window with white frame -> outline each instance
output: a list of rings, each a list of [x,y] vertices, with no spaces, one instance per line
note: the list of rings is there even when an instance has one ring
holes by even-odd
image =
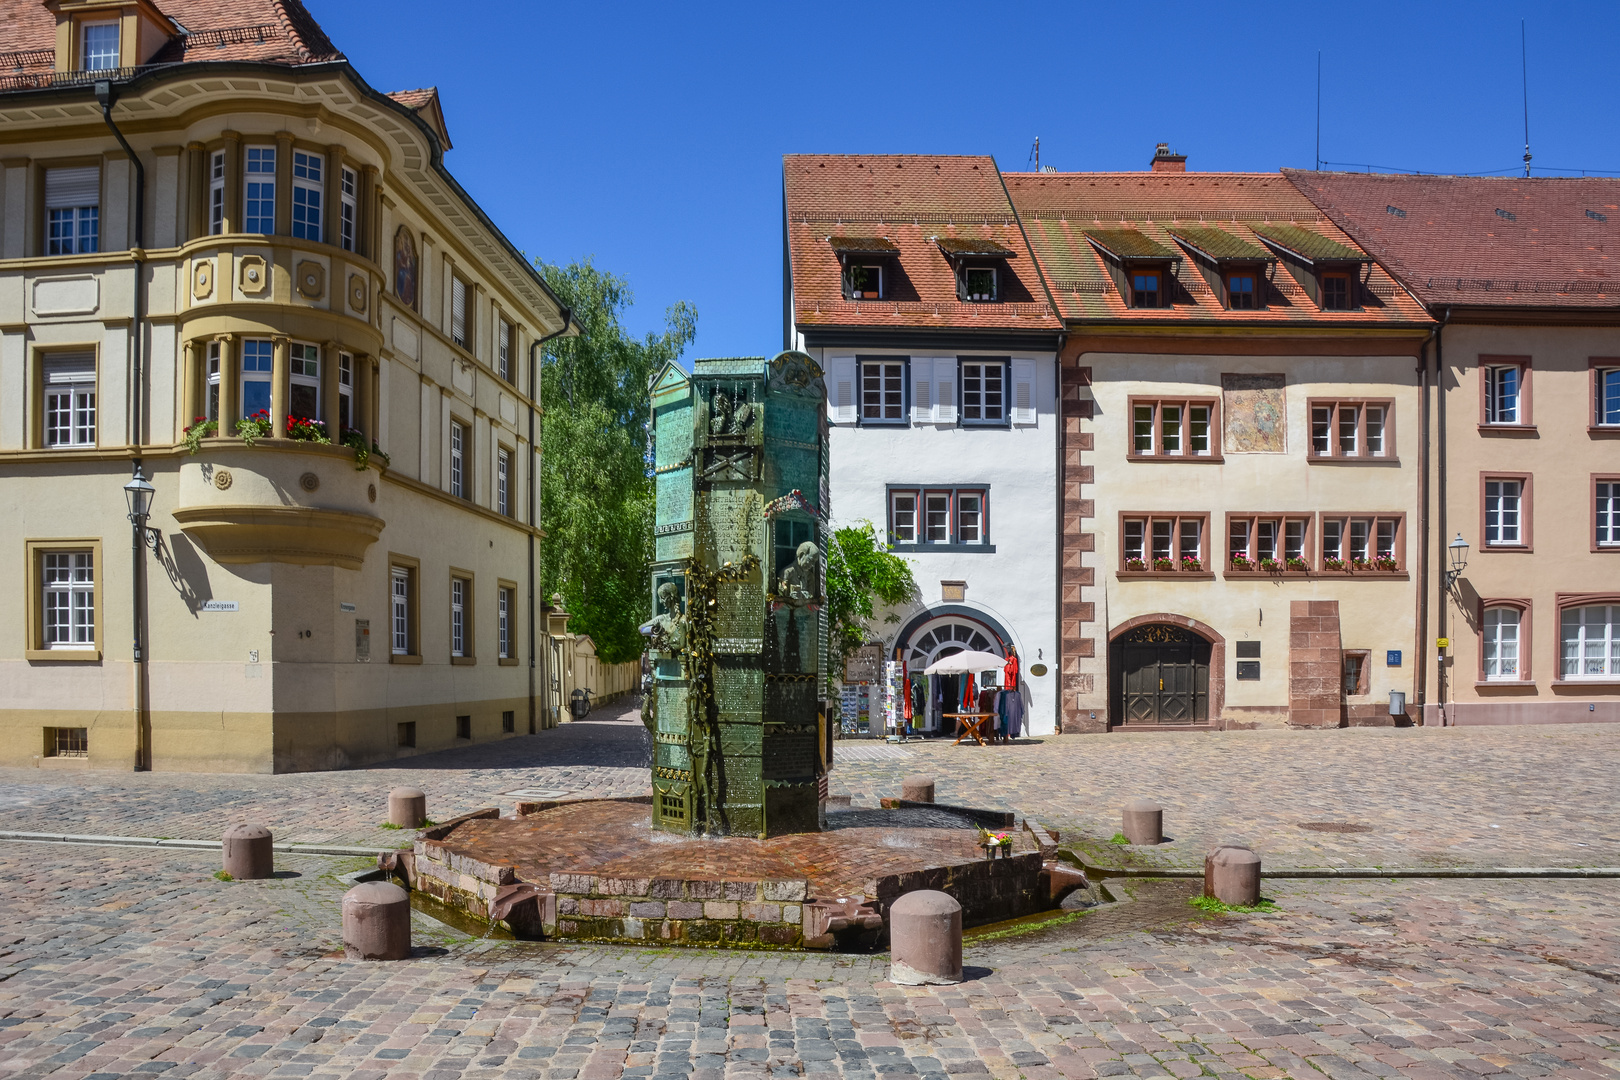
[[[466,467],[467,457],[466,453],[469,436],[467,426],[453,420],[450,425],[450,495],[460,498],[467,498],[470,486],[468,472]]]
[[[451,657],[461,658],[467,656],[466,643],[466,598],[468,582],[461,578],[451,578],[450,616]]]
[[[275,233],[276,163],[276,148],[272,146],[250,146],[245,151],[243,223],[242,231],[267,235]]]
[[[1520,480],[1486,480],[1484,498],[1485,540],[1486,546],[1519,546],[1523,544],[1522,500],[1523,484]]]
[[[1610,368],[1595,368],[1594,373],[1594,401],[1595,409],[1594,424],[1598,426],[1613,426],[1620,427],[1620,366]]]
[[[963,424],[1003,424],[1007,420],[1006,395],[1007,361],[994,361],[962,360],[961,365],[961,391],[962,397],[961,416]]]
[[[998,300],[998,268],[991,266],[969,266],[961,266],[958,271],[958,287],[960,300],[971,302],[994,302]]]
[[[467,286],[459,277],[451,277],[451,337],[455,344],[464,348],[468,348],[467,311]]]
[[[354,170],[343,167],[340,171],[339,195],[340,199],[339,236],[339,246],[345,251],[355,251],[357,240],[357,175]]]
[[[220,401],[222,370],[222,343],[218,341],[210,341],[207,346],[206,354],[205,399],[205,420],[217,422],[221,420]]]
[[[1603,547],[1620,546],[1620,480],[1607,480],[1594,483],[1595,501],[1595,544]]]
[[[241,342],[242,355],[240,363],[239,395],[240,416],[246,420],[261,412],[268,416],[271,403],[271,385],[273,366],[274,346],[270,340],[250,339]]]
[[[512,375],[512,362],[514,333],[512,324],[500,318],[497,322],[497,372],[500,378],[509,383],[513,382]]]
[[[1314,458],[1377,458],[1387,456],[1386,428],[1390,410],[1389,402],[1350,401],[1346,402],[1327,402],[1313,401],[1310,406],[1311,428],[1310,456]]]
[[[99,251],[99,221],[100,169],[95,166],[47,169],[45,176],[45,207],[47,232],[46,255],[62,255],[94,253]]]
[[[119,22],[99,22],[83,24],[81,45],[82,71],[110,71],[120,67],[121,50],[120,45],[121,27]]]
[[[890,532],[891,544],[914,544],[918,542],[918,493],[914,491],[890,491]]]
[[[288,416],[319,422],[320,414],[320,347],[311,344],[293,343],[290,347],[290,382],[288,404]]]
[[[946,544],[950,542],[950,521],[951,499],[950,493],[945,491],[937,491],[924,493],[924,528],[922,542]]]
[[[1131,399],[1132,429],[1130,455],[1138,457],[1211,457],[1213,448],[1212,429],[1214,422],[1214,403],[1210,401],[1150,401]]]
[[[1564,608],[1561,619],[1561,678],[1566,679],[1612,679],[1620,675],[1620,624],[1620,606],[1609,605]]]
[[[223,234],[225,221],[225,200],[226,156],[224,151],[217,151],[210,154],[208,195],[209,235]]]
[[[1170,514],[1160,515],[1124,516],[1121,523],[1122,541],[1120,554],[1122,571],[1148,571],[1201,570],[1205,568],[1204,538],[1206,514]]]
[[[1365,517],[1330,515],[1323,517],[1321,524],[1322,542],[1321,559],[1325,569],[1371,569],[1391,571],[1402,569],[1403,564],[1401,545],[1401,520],[1396,517]],[[1291,536],[1286,543],[1292,545]]]
[[[1485,423],[1512,425],[1523,423],[1520,405],[1522,374],[1522,365],[1488,365],[1484,372],[1486,397],[1485,408]]]
[[[294,237],[314,241],[322,241],[324,181],[324,158],[320,155],[294,150],[292,165],[292,233]]]
[[[846,296],[851,299],[880,299],[882,295],[883,274],[881,265],[848,265],[844,271],[844,287]]]
[[[51,447],[92,446],[96,441],[96,420],[97,402],[95,360],[91,354],[76,354],[69,356],[52,356],[45,358],[43,365],[45,443]]]
[[[1289,519],[1284,522],[1284,540],[1283,551],[1285,565],[1292,569],[1309,569],[1306,560],[1308,525],[1308,519]]]
[[[411,610],[412,596],[412,570],[407,567],[396,566],[391,568],[391,650],[393,655],[411,655],[413,651]]]
[[[43,627],[43,646],[48,649],[81,649],[95,646],[96,642],[94,556],[91,550],[43,552],[41,571]]]
[[[355,426],[354,402],[354,363],[352,355],[345,353],[338,353],[338,404],[337,417],[339,439],[348,430]]]
[[[1487,608],[1484,613],[1482,633],[1483,672],[1486,681],[1514,681],[1520,679],[1520,635],[1522,612],[1518,607],[1499,606]]]
[[[956,496],[956,542],[962,544],[976,544],[984,542],[985,510],[983,493],[978,491],[957,491]]]
[[[497,591],[497,635],[498,655],[500,659],[510,659],[514,657],[511,624],[514,595],[514,590],[509,587],[500,587]]]
[[[504,447],[497,450],[496,467],[496,511],[504,516],[510,516],[509,489],[509,478],[511,459],[511,453]]]
[[[899,359],[891,361],[860,360],[860,417],[863,424],[905,423],[904,398],[905,364]]]
[[[1303,560],[1304,537],[1309,518],[1277,516],[1236,516],[1229,518],[1228,557],[1233,569],[1240,570],[1260,569],[1269,571],[1306,569]]]

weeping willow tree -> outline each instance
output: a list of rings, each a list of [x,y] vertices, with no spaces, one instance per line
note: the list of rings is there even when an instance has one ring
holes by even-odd
[[[644,648],[637,627],[651,616],[646,572],[651,556],[653,488],[647,457],[650,376],[665,362],[676,360],[695,337],[697,313],[689,303],[679,301],[667,310],[664,331],[636,339],[623,326],[622,317],[634,301],[626,281],[585,261],[564,267],[537,261],[537,268],[573,314],[581,335],[547,342],[542,355],[543,432],[542,437],[542,596],[559,594],[572,616],[571,629],[591,636],[603,661],[613,663],[635,659]]]

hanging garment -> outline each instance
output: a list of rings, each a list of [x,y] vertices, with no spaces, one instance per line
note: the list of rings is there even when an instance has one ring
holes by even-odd
[[[975,689],[975,677],[969,673],[966,677],[965,691],[961,704],[961,712],[974,712],[977,704],[977,695]]]
[[[945,707],[944,696],[945,678],[940,676],[933,676],[930,680],[930,721],[933,729],[938,730],[942,724],[942,718]]]
[[[1021,693],[1007,693],[1007,707],[1008,729],[1010,738],[1020,738],[1022,731],[1022,723],[1024,715],[1024,701]]]
[[[1003,670],[1005,679],[1005,685],[1008,690],[1018,690],[1019,661],[1015,652],[1010,652]]]
[[[913,719],[913,702],[911,681],[908,676],[903,683],[902,718],[906,725],[910,725]]]
[[[981,689],[977,701],[977,712],[984,713],[993,713],[995,709],[995,700],[998,690],[992,686]]]
[[[996,707],[997,719],[997,731],[1004,736],[1010,736],[1011,731],[1010,722],[1010,716],[1011,702],[1017,695],[1010,691],[1004,691],[997,695]]]

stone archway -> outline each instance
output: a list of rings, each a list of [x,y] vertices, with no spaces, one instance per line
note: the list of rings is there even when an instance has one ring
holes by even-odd
[[[1109,632],[1109,728],[1220,727],[1224,703],[1225,639],[1209,626],[1191,618],[1170,613],[1155,613],[1132,617]]]

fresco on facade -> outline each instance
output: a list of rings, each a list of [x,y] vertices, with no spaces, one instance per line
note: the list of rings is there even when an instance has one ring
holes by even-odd
[[[1223,399],[1224,453],[1282,453],[1286,451],[1286,418],[1285,381],[1283,374],[1222,374]]]

